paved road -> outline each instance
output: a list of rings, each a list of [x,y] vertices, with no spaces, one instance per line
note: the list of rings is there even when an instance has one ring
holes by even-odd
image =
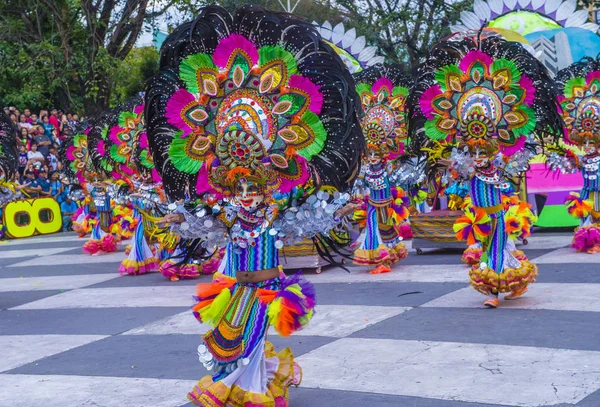
[[[420,257],[413,252],[388,275],[371,276],[362,268],[352,268],[350,273],[335,269],[307,276],[316,284],[318,299],[317,314],[308,329],[290,338],[269,337],[277,347],[291,346],[305,372],[302,387],[290,390],[292,407],[326,406],[343,407],[385,406],[418,407],[563,406],[599,407],[600,399],[600,255],[578,255],[568,248],[569,235],[537,234],[524,250],[540,266],[540,277],[527,296],[493,311],[481,308],[482,297],[467,286],[467,269],[456,252],[428,252]],[[196,357],[196,347],[205,328],[196,322],[189,310],[196,281],[169,282],[156,273],[135,277],[120,277],[116,271],[123,252],[95,258],[81,254],[82,241],[66,234],[0,244],[0,396],[1,407],[77,407],[81,406],[130,407],[187,407],[185,395],[205,372]]]

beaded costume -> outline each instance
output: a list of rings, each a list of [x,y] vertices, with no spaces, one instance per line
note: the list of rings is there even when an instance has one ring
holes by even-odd
[[[425,63],[419,68],[418,79],[411,97],[414,104],[415,114],[411,116],[411,130],[414,141],[430,147],[430,171],[434,177],[440,165],[450,165],[453,174],[467,182],[472,206],[474,223],[482,236],[483,255],[479,264],[473,265],[470,271],[470,283],[477,290],[492,297],[485,302],[485,306],[498,307],[497,293],[511,292],[505,299],[516,298],[525,292],[529,283],[535,281],[537,267],[524,258],[518,260],[511,251],[515,246],[508,244],[507,215],[501,192],[509,186],[508,182],[528,168],[528,161],[539,144],[535,137],[557,138],[562,131],[562,121],[558,113],[555,93],[547,72],[540,63],[519,44],[505,41],[498,37],[468,37],[453,41],[443,41],[433,47]]]
[[[583,186],[579,194],[572,192],[566,203],[570,214],[580,220],[580,225],[576,230],[571,246],[579,252],[600,252],[600,108],[600,61],[587,58],[566,68],[557,73],[556,79],[560,92],[559,98],[567,131],[563,139],[565,144],[578,148],[576,151],[559,148],[549,158],[550,166],[567,173],[581,172],[583,179]]]
[[[212,283],[198,285],[194,316],[215,327],[205,335],[198,350],[201,361],[211,374],[202,378],[187,397],[198,406],[288,406],[288,386],[300,384],[301,372],[289,348],[277,353],[266,339],[267,326],[272,325],[279,334],[287,336],[306,325],[313,315],[315,302],[314,287],[298,275],[286,277],[280,272],[278,250],[288,241],[328,233],[339,220],[337,212],[349,198],[347,194],[319,192],[321,184],[341,190],[349,188],[363,145],[356,114],[355,96],[351,78],[337,55],[321,40],[314,27],[287,14],[274,13],[255,6],[242,7],[232,16],[223,8],[212,6],[203,9],[195,21],[180,26],[163,43],[160,71],[149,83],[146,102],[149,140],[157,167],[164,181],[166,194],[171,201],[186,200],[185,204],[171,203],[170,209],[178,220],[171,229],[186,242],[194,242],[193,251],[203,250],[210,254],[214,249],[227,246],[223,273],[216,273]],[[286,198],[278,206],[272,196],[275,190]],[[217,203],[204,199],[207,194],[218,197]]]
[[[360,72],[356,77],[357,89],[361,102],[364,115],[361,124],[367,143],[361,181],[357,186],[365,186],[368,191],[366,198],[366,223],[361,245],[354,251],[354,264],[378,266],[373,272],[390,272],[389,266],[406,257],[408,252],[399,233],[402,224],[408,217],[408,212],[401,201],[396,204],[396,197],[404,192],[396,188],[393,161],[404,153],[404,144],[407,140],[406,122],[404,108],[411,83],[410,77],[398,66],[389,66],[377,65]]]

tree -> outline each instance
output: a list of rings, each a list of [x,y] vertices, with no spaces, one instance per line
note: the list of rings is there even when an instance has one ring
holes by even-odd
[[[83,108],[87,114],[96,114],[108,106],[114,86],[114,72],[131,51],[141,31],[145,21],[163,14],[176,0],[163,1],[159,0],[4,0],[0,5],[0,62],[2,73],[20,76],[21,88],[12,83],[4,82],[0,92],[8,94],[7,101],[16,99],[15,94],[33,90],[32,98],[34,103],[41,103],[47,100],[56,100],[64,109]],[[3,92],[6,85],[11,85],[7,92]]]
[[[153,47],[142,47],[140,48],[134,48],[130,53],[123,61],[116,72],[115,79],[115,84],[114,101],[116,103],[130,97],[137,95],[145,89],[145,84],[154,74],[158,73],[159,63],[159,51]]]
[[[459,13],[468,7],[472,2],[467,0],[462,0],[450,2],[443,0],[338,0],[336,3],[340,9],[344,19],[369,41],[378,47],[389,62],[404,62],[413,67],[417,66],[421,58],[425,56],[432,45],[445,36],[450,34],[449,25],[459,19]]]

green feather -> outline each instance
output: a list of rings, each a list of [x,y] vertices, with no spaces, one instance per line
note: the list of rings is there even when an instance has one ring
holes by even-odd
[[[437,71],[435,75],[435,79],[441,88],[442,92],[446,92],[448,89],[446,85],[446,81],[449,74],[463,75],[463,73],[457,65],[448,65],[443,67],[442,67]]]
[[[197,81],[197,70],[201,68],[217,69],[210,56],[202,53],[194,54],[187,57],[180,63],[180,77],[185,83],[188,91],[195,94],[199,93],[199,89]]]
[[[154,168],[154,164],[148,160],[148,151],[144,149],[140,157],[140,162],[145,168],[152,169]]]
[[[303,157],[309,161],[315,156],[319,154],[323,150],[324,146],[327,136],[327,132],[323,124],[317,115],[310,111],[306,111],[302,117],[302,121],[311,127],[315,135],[315,140],[308,146],[304,148],[298,150],[298,154]]]
[[[118,146],[114,144],[110,147],[109,153],[112,159],[117,162],[123,164],[127,163],[126,162],[126,157],[121,156],[118,152]]]
[[[426,121],[424,126],[426,135],[430,138],[434,140],[442,140],[446,138],[447,137],[447,133],[441,131],[437,128],[436,123],[437,120],[440,120],[440,118],[432,120],[430,120]]]
[[[86,141],[87,137],[85,134],[76,134],[73,138],[73,143],[75,147],[81,147],[83,142]]]
[[[191,174],[197,173],[200,169],[203,163],[203,161],[192,158],[187,154],[186,147],[189,137],[184,138],[180,138],[182,131],[175,133],[173,140],[171,142],[168,154],[173,164],[179,171]]]
[[[523,112],[529,119],[524,125],[518,128],[513,128],[512,130],[515,135],[520,136],[526,136],[534,132],[537,122],[535,112],[533,108],[526,107],[521,105],[519,108],[514,110],[519,110]]]
[[[279,46],[263,46],[258,50],[259,56],[259,64],[261,67],[265,65],[274,60],[279,59],[283,60],[287,68],[288,73],[288,77],[299,72],[294,56],[289,52]]]
[[[306,98],[302,95],[295,93],[291,92],[281,96],[278,100],[278,102],[287,101],[291,102],[292,106],[286,113],[281,116],[287,117],[295,114],[303,107],[306,102]]]
[[[119,114],[118,123],[118,125],[123,128],[127,128],[126,122],[128,118],[136,119],[137,115],[132,112],[126,111],[124,111]]]
[[[392,94],[394,97],[401,96],[408,96],[409,92],[409,89],[401,86],[397,86],[393,88]]]
[[[356,85],[356,91],[358,94],[358,95],[362,97],[362,95],[366,93],[370,95],[372,95],[371,84],[364,83],[360,83]]]
[[[564,94],[566,98],[570,98],[574,97],[573,92],[573,87],[577,86],[581,87],[585,87],[586,86],[586,82],[584,78],[576,77],[578,78],[573,78],[567,81],[565,85],[564,92]]]
[[[514,84],[519,81],[521,77],[521,73],[514,62],[506,59],[497,59],[490,65],[490,74],[493,75],[497,71],[501,69],[508,69],[511,74],[511,80],[512,80],[511,84]]]

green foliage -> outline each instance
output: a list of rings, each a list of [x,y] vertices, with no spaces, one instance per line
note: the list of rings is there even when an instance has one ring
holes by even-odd
[[[146,80],[157,70],[159,52],[149,47],[134,50],[133,46],[141,31],[143,23],[155,21],[160,16],[171,28],[196,15],[200,7],[210,4],[219,4],[232,12],[243,4],[256,4],[272,10],[283,10],[279,0],[94,0],[1,0],[0,8],[0,105],[14,105],[36,109],[53,105],[81,113],[95,114],[112,104],[143,91]],[[309,21],[338,23],[344,22],[347,29],[356,28],[358,35],[364,35],[369,45],[375,45],[389,62],[407,62],[414,67],[436,41],[449,33],[448,25],[458,20],[460,12],[473,2],[466,0],[391,0],[383,2],[370,0],[289,0],[295,14]],[[286,6],[288,0],[280,0]]]
[[[169,4],[164,5],[158,0],[98,0],[94,1],[74,0],[3,0],[0,4],[0,85],[0,104],[13,104],[34,109],[45,108],[55,105],[67,110],[94,115],[122,98],[143,90],[145,80],[157,70],[157,51],[150,49],[139,50],[127,59],[141,31],[144,22],[152,16],[161,15]]]
[[[158,72],[159,62],[159,52],[153,47],[144,47],[140,48],[134,48],[130,54],[120,63],[115,76],[115,83],[114,102],[116,103],[125,99],[136,95],[144,91],[147,80]]]

